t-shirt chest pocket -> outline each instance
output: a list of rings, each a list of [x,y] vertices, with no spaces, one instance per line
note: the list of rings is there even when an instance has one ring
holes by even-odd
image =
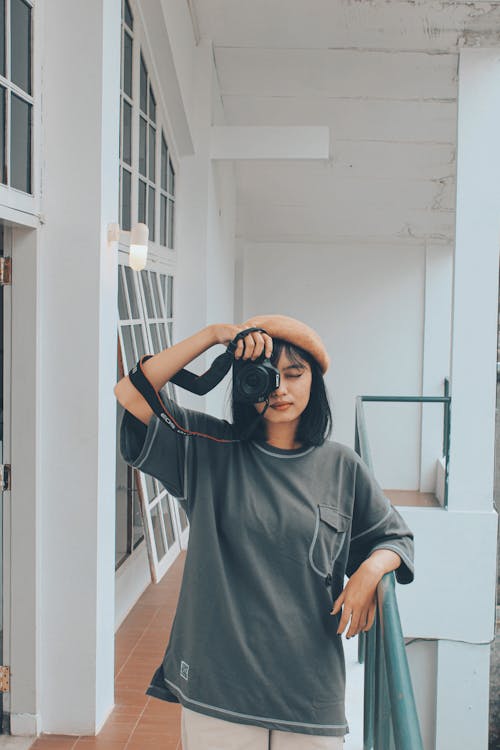
[[[325,577],[331,574],[333,566],[340,553],[345,542],[347,532],[350,522],[350,518],[334,507],[319,503],[316,507],[316,519],[313,537],[309,549],[309,562],[312,568],[318,575]]]

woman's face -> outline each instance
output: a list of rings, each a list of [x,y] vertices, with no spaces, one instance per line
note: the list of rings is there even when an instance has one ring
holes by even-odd
[[[299,417],[305,409],[309,401],[312,378],[311,366],[305,361],[300,359],[300,364],[294,363],[289,359],[285,349],[283,349],[276,366],[280,373],[280,386],[269,395],[269,407],[262,418],[272,423],[284,423],[296,421],[298,425]],[[265,402],[253,404],[257,411],[261,414],[265,407]]]

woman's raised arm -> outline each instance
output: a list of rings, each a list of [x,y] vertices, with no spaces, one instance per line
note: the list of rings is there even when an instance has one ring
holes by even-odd
[[[219,341],[217,335],[217,326],[210,325],[178,343],[163,350],[143,363],[143,371],[158,392],[172,376],[201,354]],[[149,405],[126,375],[115,385],[114,390],[115,395],[120,404],[147,426],[153,413]]]

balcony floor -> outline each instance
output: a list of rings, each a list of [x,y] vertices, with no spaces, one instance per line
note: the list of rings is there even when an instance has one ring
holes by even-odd
[[[98,736],[73,736],[46,734],[40,735],[31,746],[31,750],[130,750],[182,750],[180,739],[180,704],[169,703],[144,695],[152,674],[161,661],[171,628],[180,588],[185,557],[185,553],[181,553],[158,585],[150,584],[115,634],[115,707]],[[346,738],[346,750],[362,750],[362,719],[363,667],[357,663],[357,637],[348,641],[344,640],[347,678],[347,711],[351,732]]]

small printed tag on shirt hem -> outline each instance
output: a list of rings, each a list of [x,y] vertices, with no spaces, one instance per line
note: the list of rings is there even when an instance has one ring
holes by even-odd
[[[181,661],[180,674],[181,677],[187,681],[188,679],[189,668],[189,664],[183,661]]]

